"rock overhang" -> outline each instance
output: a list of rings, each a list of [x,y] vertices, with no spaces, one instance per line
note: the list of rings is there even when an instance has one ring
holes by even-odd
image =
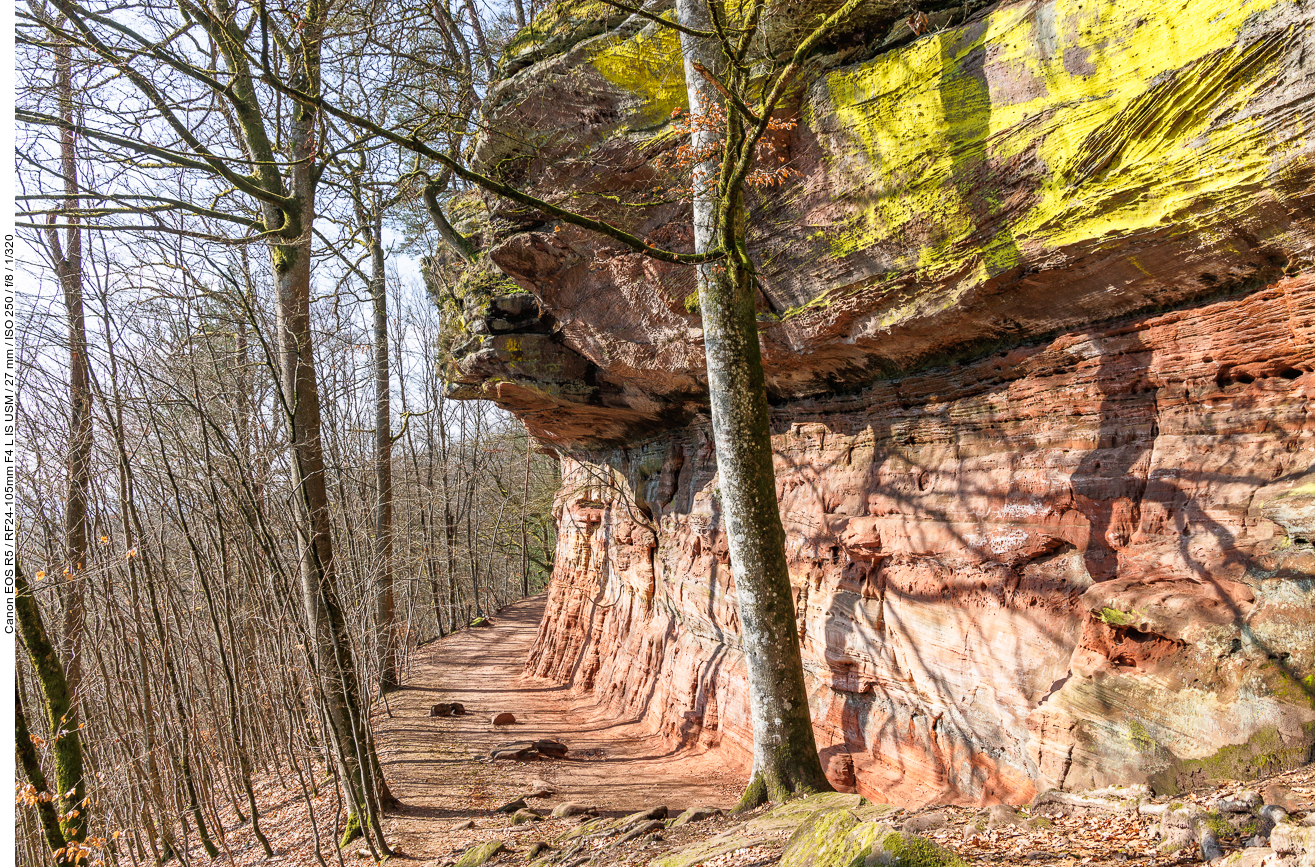
[[[1315,215],[1315,145],[1308,133],[1315,86],[1302,69],[1314,12],[1289,0],[1253,0],[1224,9],[1196,0],[1175,11],[1156,3],[1049,2],[994,5],[969,19],[876,54],[860,37],[813,58],[789,109],[801,122],[782,145],[802,176],[755,199],[751,251],[760,265],[762,340],[770,393],[776,403],[860,390],[872,383],[1110,319],[1250,291],[1310,267]],[[493,202],[487,257],[521,291],[532,294],[542,317],[521,331],[548,336],[544,365],[498,352],[498,335],[472,343],[457,363],[461,394],[492,397],[519,414],[561,446],[614,444],[688,423],[705,403],[700,324],[686,303],[693,289],[692,269],[651,261],[580,229]],[[670,196],[653,159],[673,143],[668,111],[685,100],[676,39],[651,21],[603,18],[496,86],[476,156],[481,167],[527,184],[531,191],[681,250],[691,243],[688,206]],[[498,136],[520,124],[533,136]],[[564,420],[579,406],[583,425]]]

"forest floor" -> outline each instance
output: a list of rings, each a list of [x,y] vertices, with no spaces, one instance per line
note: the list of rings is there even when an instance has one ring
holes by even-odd
[[[667,867],[765,867],[778,863],[786,840],[799,824],[802,804],[736,816],[721,815],[679,827],[658,827],[629,841],[618,839],[637,825],[607,820],[662,805],[672,817],[689,807],[729,808],[745,782],[721,767],[718,757],[697,751],[667,752],[637,721],[601,714],[593,702],[562,687],[524,676],[523,663],[536,636],[546,599],[538,595],[495,614],[491,627],[466,629],[416,650],[402,688],[377,705],[372,721],[387,783],[402,805],[387,812],[383,830],[396,855],[389,863],[447,867],[482,843],[506,847],[488,865],[526,864],[536,843],[548,843],[564,865],[645,865],[660,856]],[[1043,819],[1009,811],[1000,825],[975,808],[930,806],[910,811],[860,804],[856,796],[824,796],[826,809],[849,809],[865,817],[916,830],[973,866],[997,864],[1065,867],[1098,864],[1168,867],[1201,863],[1195,843],[1174,854],[1160,849],[1160,818],[1142,811],[1068,814]],[[287,779],[261,781],[262,825],[276,852],[267,860],[252,838],[249,823],[226,814],[223,862],[238,865],[277,864],[289,867],[360,867],[371,860],[361,840],[339,852],[332,846],[343,816],[331,781],[320,781],[315,824],[308,822],[301,787]],[[1208,812],[1217,798],[1247,790],[1279,793],[1293,814],[1315,824],[1315,764],[1256,782],[1219,784],[1175,798]],[[561,740],[570,750],[565,758],[524,762],[488,761],[489,752],[504,743],[539,739]],[[578,816],[517,823],[495,809],[520,797],[544,814],[563,802],[594,806],[602,820]],[[441,702],[462,702],[467,712],[463,716],[429,717],[430,707]],[[494,727],[490,718],[505,711],[516,715],[515,724]],[[1224,852],[1237,851],[1246,843],[1237,835],[1223,839]],[[194,847],[190,864],[207,863]],[[550,795],[528,797],[536,789],[552,790]]]
[[[636,720],[601,714],[591,700],[572,695],[566,688],[524,676],[524,662],[535,639],[546,602],[546,593],[513,604],[491,617],[492,626],[462,630],[414,650],[402,687],[373,708],[373,729],[387,784],[401,805],[388,811],[382,828],[396,856],[388,863],[432,865],[450,860],[473,844],[510,838],[542,837],[579,823],[573,818],[508,828],[509,818],[492,811],[546,782],[553,796],[530,800],[530,806],[546,811],[563,801],[598,807],[600,816],[620,816],[660,804],[678,812],[690,806],[729,807],[735,802],[745,781],[725,771],[716,758],[700,751],[667,752]],[[294,779],[265,779],[258,788],[262,829],[275,849],[275,859],[266,859],[251,834],[249,822],[238,822],[231,809],[223,811],[227,849],[218,863],[356,867],[369,862],[369,853],[360,840],[338,853],[332,845],[343,819],[332,784],[321,779],[314,827],[307,819],[304,795]],[[531,762],[489,762],[490,750],[507,742],[556,739],[570,748],[566,758]],[[467,709],[463,716],[430,717],[430,708],[441,702],[461,702]],[[490,718],[505,711],[516,716],[515,724],[494,726]],[[190,863],[207,863],[197,846]]]

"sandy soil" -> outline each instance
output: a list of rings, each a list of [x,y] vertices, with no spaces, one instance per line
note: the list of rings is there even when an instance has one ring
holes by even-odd
[[[417,650],[403,689],[388,695],[388,715],[381,706],[375,718],[376,742],[391,791],[403,804],[385,822],[386,837],[409,859],[427,860],[449,856],[471,844],[506,833],[506,817],[492,817],[489,811],[530,791],[535,780],[548,782],[557,794],[529,802],[540,811],[565,801],[598,806],[602,814],[620,815],[661,804],[676,812],[690,806],[731,807],[745,782],[725,772],[715,757],[701,751],[669,752],[637,722],[600,712],[589,699],[573,696],[563,687],[523,676],[523,663],[534,640],[547,598],[543,594],[512,605],[493,617],[494,626],[465,630]],[[508,742],[543,738],[561,740],[570,750],[566,758],[523,763],[483,761],[492,748]],[[468,711],[464,717],[428,717],[434,703],[462,702]],[[493,727],[491,717],[504,710],[515,714],[516,724]],[[453,826],[474,819],[477,828],[458,833]]]

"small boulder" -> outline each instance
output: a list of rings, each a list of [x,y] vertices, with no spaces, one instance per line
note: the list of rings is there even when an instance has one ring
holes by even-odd
[[[526,856],[526,860],[532,860],[536,858],[541,854],[547,851],[551,848],[548,844],[542,841],[535,841],[529,848]]]
[[[723,815],[723,811],[717,808],[705,807],[691,807],[680,814],[672,823],[672,827],[684,825],[714,817]]]
[[[490,758],[494,761],[530,761],[538,757],[531,742],[523,742],[514,744],[508,744],[495,748],[490,754]]]
[[[457,831],[474,829],[476,826],[474,820],[466,820],[453,826],[451,829]]]
[[[512,814],[527,807],[526,801],[518,798],[493,810],[492,812],[506,814]]]
[[[825,774],[839,790],[853,791],[857,783],[853,756],[847,751],[833,754],[826,759]]]
[[[596,807],[583,805],[572,802],[565,802],[556,806],[552,811],[551,816],[554,818],[562,818],[586,815],[597,816],[598,812]]]
[[[1273,850],[1268,848],[1248,848],[1232,853],[1219,863],[1225,867],[1279,867],[1282,863],[1275,854]]]
[[[871,849],[864,863],[897,867],[959,867],[965,863],[952,852],[925,838],[909,834],[896,832],[882,835],[878,834],[871,844]]]
[[[452,714],[452,705],[447,703],[439,703],[432,706],[429,713],[429,717],[446,717]]]
[[[458,859],[453,867],[480,867],[505,849],[503,841],[491,841],[486,843],[475,845],[466,850]]]
[[[1282,856],[1291,856],[1297,858],[1301,867],[1315,863],[1315,827],[1296,825],[1286,823],[1274,829],[1270,839],[1270,844],[1275,852]]]
[[[543,780],[536,779],[531,781],[530,786],[530,791],[523,797],[528,798],[541,798],[548,797],[556,793],[550,784]]]
[[[1174,827],[1161,830],[1161,841],[1157,848],[1161,853],[1168,854],[1177,853],[1192,846],[1197,841],[1196,832],[1191,828]]]
[[[559,741],[548,739],[534,741],[534,746],[540,755],[550,758],[562,758],[567,754],[568,750],[567,746]]]
[[[1024,820],[1014,808],[1006,804],[998,804],[987,807],[977,815],[985,819],[987,829],[1008,826],[1018,826],[1023,824]]]
[[[543,816],[538,812],[529,808],[523,808],[514,812],[511,817],[512,825],[518,825],[530,822],[542,821]]]
[[[453,716],[460,716],[465,714],[466,710],[463,704],[459,702],[454,702],[450,704],[450,711]]]
[[[1163,814],[1160,827],[1161,842],[1159,846],[1160,851],[1166,853],[1176,853],[1197,843],[1198,839],[1198,829],[1203,826],[1207,815],[1192,803],[1175,802],[1169,805]]]
[[[900,829],[907,834],[918,834],[945,827],[948,821],[944,813],[938,811],[913,816],[903,822]]]
[[[491,721],[493,725],[500,726],[513,724],[516,722],[516,718],[511,712],[500,712],[492,717]]]

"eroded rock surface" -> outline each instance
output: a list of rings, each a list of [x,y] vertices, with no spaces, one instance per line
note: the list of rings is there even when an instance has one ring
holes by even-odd
[[[788,405],[777,412],[777,480],[814,715],[826,767],[846,755],[857,792],[880,801],[1025,802],[1039,790],[1146,781],[1162,791],[1306,762],[1315,738],[1315,546],[1266,514],[1309,484],[1315,455],[1315,278],[1300,276],[1251,295],[1079,332],[956,367],[884,383],[854,396]],[[714,458],[707,426],[698,424],[630,448],[567,458],[558,508],[560,537],[549,609],[528,669],[643,714],[671,741],[714,743],[746,761],[751,738],[731,574],[720,524]]]
[[[1315,228],[1315,5],[1275,0],[1223,4],[1045,0],[942,13],[933,33],[899,36],[898,15],[838,39],[810,62],[790,109],[802,122],[781,142],[802,175],[757,203],[751,245],[761,268],[762,345],[776,411],[777,482],[823,766],[837,785],[881,801],[1028,802],[1039,790],[1146,781],[1156,792],[1308,762],[1315,739],[1315,272],[1310,260]],[[733,587],[721,525],[691,271],[631,255],[605,239],[493,202],[480,289],[460,297],[469,334],[456,350],[459,396],[494,398],[564,456],[553,598],[528,670],[643,715],[669,742],[717,745],[731,762],[747,760],[750,736]],[[492,172],[677,250],[690,246],[689,209],[670,195],[653,159],[674,144],[668,117],[685,100],[674,34],[643,21],[602,16],[519,46],[489,98],[489,127],[476,156]],[[514,141],[497,129],[532,129]]]

